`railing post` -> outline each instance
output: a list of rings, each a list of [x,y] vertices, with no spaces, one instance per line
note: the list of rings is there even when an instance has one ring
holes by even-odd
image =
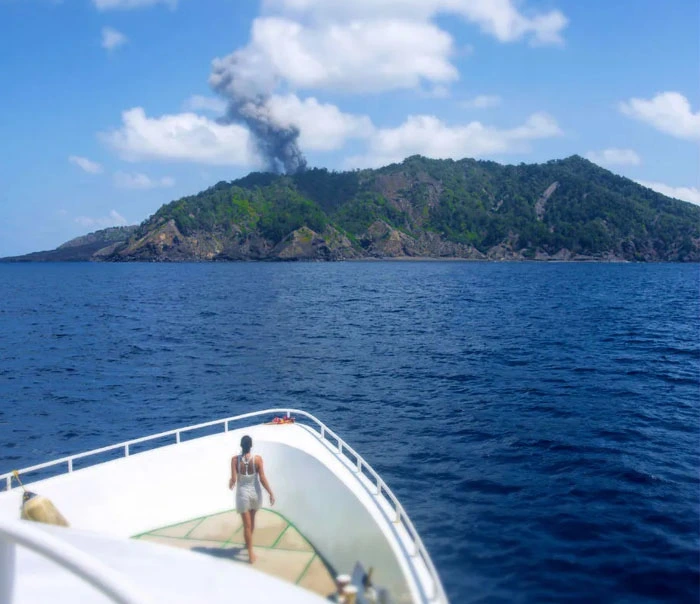
[[[339,438],[338,441],[338,451],[341,456],[343,453],[343,440],[342,442]]]
[[[360,474],[362,471],[362,462],[358,455],[357,462],[357,470]]]
[[[180,437],[180,430],[176,431],[176,443],[179,444],[181,442]]]
[[[11,475],[8,475],[6,478],[6,484],[7,482],[6,490],[9,492],[11,490],[12,486],[11,479],[12,481]]]
[[[13,541],[0,539],[0,602],[4,602],[9,603],[13,601],[14,582],[15,574],[15,555],[16,547]]]
[[[129,444],[125,444],[125,457],[129,457],[130,455],[130,449]]]
[[[225,432],[228,432],[229,430],[229,420],[226,420],[224,424],[225,426]]]
[[[71,457],[68,461],[68,471],[69,473],[73,471],[73,461]]]

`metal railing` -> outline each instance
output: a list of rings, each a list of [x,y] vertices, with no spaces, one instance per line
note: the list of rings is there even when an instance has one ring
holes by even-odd
[[[426,595],[428,601],[436,601],[447,602],[447,598],[435,567],[415,527],[397,498],[375,470],[351,447],[346,443],[332,430],[311,414],[302,410],[287,408],[273,408],[248,413],[185,427],[131,440],[58,459],[18,470],[20,475],[65,464],[67,473],[73,472],[73,461],[83,459],[116,450],[123,449],[124,458],[130,456],[130,448],[134,445],[174,436],[176,445],[180,443],[182,434],[214,426],[223,425],[225,433],[229,431],[230,423],[261,416],[279,414],[305,418],[320,428],[317,432],[325,446],[335,451],[345,459],[346,463],[356,474],[359,481],[364,477],[376,488],[374,496],[378,504],[383,499],[392,509],[394,516],[393,522],[403,526],[411,542],[413,551],[408,552],[410,557],[419,557],[425,565],[431,580],[432,588]],[[13,472],[0,475],[0,485],[4,479],[8,491],[12,489]],[[329,437],[334,440],[335,444],[329,442]],[[162,443],[161,447],[173,443]]]
[[[134,588],[126,577],[110,568],[94,557],[89,555],[66,542],[34,526],[29,522],[16,520],[9,522],[0,520],[0,545],[3,545],[4,555],[0,563],[10,567],[2,570],[8,570],[13,576],[7,576],[8,584],[0,587],[10,593],[0,593],[0,599],[8,603],[13,601],[13,595],[15,546],[20,546],[28,549],[49,559],[92,586],[109,599],[118,604],[145,604],[151,600]]]
[[[432,590],[425,594],[430,601],[436,600],[447,602],[447,598],[435,567],[415,527],[397,498],[379,475],[364,458],[345,442],[333,431],[314,416],[306,412],[298,410],[284,410],[307,418],[319,426],[322,440],[328,446],[328,434],[336,442],[337,452],[348,460],[348,465],[352,465],[352,457],[355,457],[355,465],[359,481],[366,471],[370,476],[376,489],[375,497],[384,499],[391,507],[395,516],[394,522],[403,525],[412,543],[413,551],[408,553],[412,556],[420,556],[428,571],[432,584]]]

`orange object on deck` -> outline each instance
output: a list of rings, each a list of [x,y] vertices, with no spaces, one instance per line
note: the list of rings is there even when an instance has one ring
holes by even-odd
[[[286,424],[295,423],[295,418],[291,417],[276,417],[269,423],[274,424]]]

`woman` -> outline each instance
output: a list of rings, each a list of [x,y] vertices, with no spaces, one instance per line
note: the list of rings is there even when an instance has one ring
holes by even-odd
[[[238,484],[236,495],[236,509],[241,515],[244,528],[244,537],[251,565],[256,559],[253,549],[252,537],[255,525],[255,516],[262,503],[261,483],[270,496],[270,504],[274,505],[275,499],[265,475],[262,457],[258,455],[251,455],[252,441],[251,437],[246,435],[241,440],[241,455],[233,456],[231,462],[231,476],[228,487],[232,489]]]

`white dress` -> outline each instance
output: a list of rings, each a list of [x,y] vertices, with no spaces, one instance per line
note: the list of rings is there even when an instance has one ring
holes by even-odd
[[[238,465],[237,472],[238,476],[235,500],[237,513],[243,513],[252,510],[257,510],[261,507],[262,501],[262,491],[258,473],[255,464],[255,457],[249,454],[246,459],[243,455],[238,456]]]

